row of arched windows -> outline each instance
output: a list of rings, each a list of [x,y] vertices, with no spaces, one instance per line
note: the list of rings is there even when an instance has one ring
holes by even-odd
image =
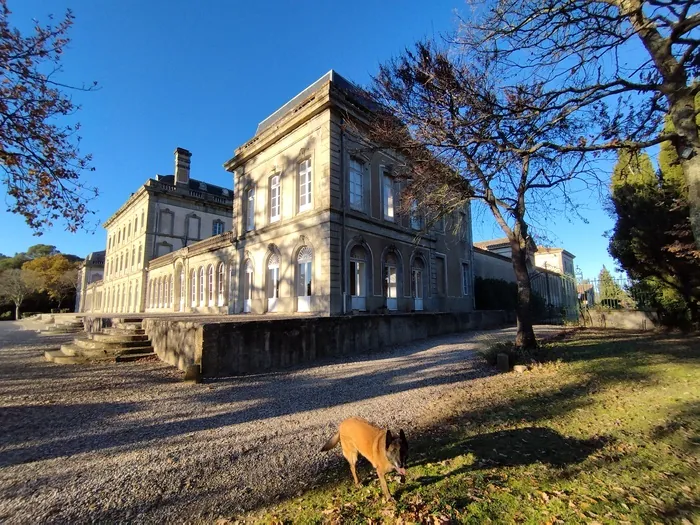
[[[139,296],[137,283],[128,282],[107,289],[105,293],[103,310],[109,312],[115,312],[126,313],[138,311],[139,307],[138,296]]]
[[[177,276],[180,282],[176,283],[174,275],[162,276],[149,281],[147,296],[147,308],[173,308],[178,300],[178,309],[185,304],[186,293],[189,289],[189,303],[192,307],[203,306],[224,306],[226,302],[226,265],[222,262],[216,265],[201,266],[190,271],[189,283],[186,282],[184,270]],[[176,299],[176,289],[179,296]]]

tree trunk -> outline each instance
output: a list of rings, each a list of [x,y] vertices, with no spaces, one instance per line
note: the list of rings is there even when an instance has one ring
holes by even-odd
[[[523,246],[516,240],[511,240],[512,262],[517,282],[518,294],[516,311],[517,323],[517,331],[515,343],[516,347],[523,349],[530,349],[536,347],[536,341],[533,326],[531,307],[531,295],[532,297],[530,277],[527,266],[527,245]]]
[[[15,305],[15,320],[17,320],[17,322],[20,318],[20,305],[21,304],[17,303]]]
[[[688,200],[690,212],[690,220],[696,247],[700,251],[700,148],[698,148],[694,157],[687,160],[680,159],[681,164],[684,176],[688,189]]]

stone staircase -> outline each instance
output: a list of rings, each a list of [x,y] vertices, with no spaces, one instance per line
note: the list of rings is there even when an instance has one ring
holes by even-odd
[[[39,329],[37,333],[49,335],[69,334],[82,332],[84,329],[82,321],[77,319],[71,319],[69,320],[59,321],[49,325],[45,328]]]
[[[122,322],[117,323],[114,327],[104,329],[102,333],[91,333],[84,337],[78,337],[74,339],[73,343],[62,345],[59,350],[46,351],[44,355],[46,360],[60,364],[68,364],[133,361],[144,358],[155,356],[150,340],[142,328],[140,321]]]

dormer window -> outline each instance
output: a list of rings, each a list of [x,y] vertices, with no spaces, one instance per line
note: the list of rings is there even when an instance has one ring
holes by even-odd
[[[199,185],[199,189],[202,191],[208,191],[207,188],[207,184],[203,182],[200,182]]]

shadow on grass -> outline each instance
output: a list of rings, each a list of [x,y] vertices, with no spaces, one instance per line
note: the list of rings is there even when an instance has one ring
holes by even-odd
[[[442,476],[421,476],[414,481],[424,485],[434,483],[458,474],[482,468],[522,466],[541,463],[557,467],[562,467],[582,462],[593,453],[603,448],[611,439],[603,437],[596,437],[586,440],[563,436],[549,427],[527,427],[480,434],[441,448],[436,455],[430,456],[432,460],[450,459],[459,455],[471,453],[475,459],[474,463],[452,471]]]

